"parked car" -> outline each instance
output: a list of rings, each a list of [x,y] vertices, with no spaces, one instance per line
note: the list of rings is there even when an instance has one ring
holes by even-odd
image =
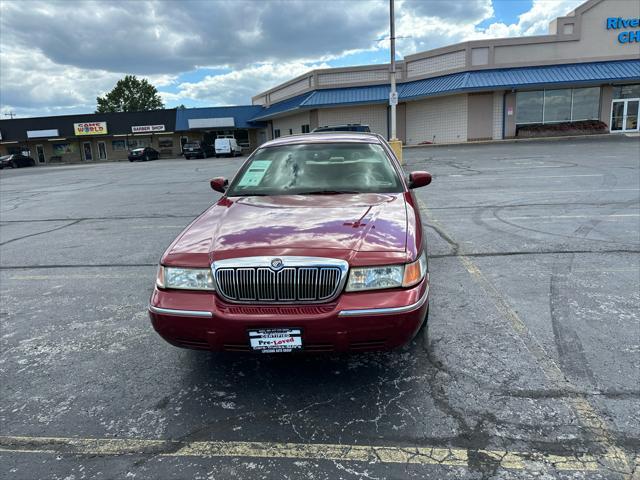
[[[413,172],[406,178],[388,143],[379,134],[322,134],[283,137],[266,143],[250,155],[231,182],[224,178],[212,178],[209,185],[223,196],[188,226],[163,253],[148,310],[155,330],[167,341],[179,347],[214,350],[274,352],[305,351],[353,351],[389,349],[408,343],[425,325],[429,306],[429,280],[426,243],[419,208],[411,189],[430,184],[431,176],[428,172]]]
[[[358,124],[343,124],[339,125],[335,125],[325,126],[318,127],[312,130],[312,133],[325,132],[336,132],[340,131],[357,132],[370,132],[370,128],[368,125]]]
[[[35,161],[33,158],[20,154],[9,154],[11,155],[0,156],[0,169],[7,168],[15,168],[28,167],[35,166]]]
[[[193,141],[184,144],[183,148],[183,152],[186,159],[197,158],[205,158],[210,157],[215,155],[215,151],[214,146],[205,142],[197,141]]]
[[[227,156],[232,157],[238,155],[242,155],[242,148],[238,144],[235,138],[230,138],[227,137],[223,138],[217,138],[215,141],[215,157],[223,156]]]
[[[144,161],[155,160],[159,158],[159,152],[151,147],[146,147],[142,148],[138,148],[134,149],[129,152],[128,158],[130,162],[139,161]]]

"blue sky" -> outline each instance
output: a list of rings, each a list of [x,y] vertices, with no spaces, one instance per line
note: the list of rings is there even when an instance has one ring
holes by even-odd
[[[96,106],[96,97],[109,91],[127,73],[146,78],[158,88],[167,108],[183,104],[189,107],[249,104],[252,96],[312,69],[388,62],[388,34],[388,0],[145,0],[77,1],[31,0],[26,9],[22,0],[3,0],[0,4],[0,56],[0,115],[14,111],[19,117],[93,112]],[[396,0],[397,59],[421,51],[473,39],[546,34],[549,21],[570,11],[585,0]],[[68,25],[92,25],[92,28],[69,28]],[[23,29],[21,25],[39,25],[38,29]]]

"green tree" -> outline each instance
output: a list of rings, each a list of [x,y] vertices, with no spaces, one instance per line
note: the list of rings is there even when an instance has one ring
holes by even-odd
[[[96,113],[140,111],[155,110],[165,108],[162,100],[156,88],[145,79],[140,80],[134,75],[126,75],[123,79],[119,80],[113,89],[102,97],[97,97],[97,106]]]

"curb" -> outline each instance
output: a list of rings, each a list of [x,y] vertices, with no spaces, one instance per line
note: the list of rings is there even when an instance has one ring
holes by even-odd
[[[583,135],[561,136],[534,138],[519,138],[495,140],[472,141],[445,143],[441,143],[418,145],[404,145],[402,149],[428,148],[433,147],[451,146],[472,145],[501,144],[535,142],[555,141],[576,139],[595,138],[611,138],[624,136],[626,138],[640,136],[640,134],[635,133],[617,134],[606,133],[608,134],[593,134]]]

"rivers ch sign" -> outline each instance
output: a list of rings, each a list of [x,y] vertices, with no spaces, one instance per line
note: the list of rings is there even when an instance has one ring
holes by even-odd
[[[623,30],[618,34],[617,39],[620,44],[635,43],[640,43],[640,22],[640,18],[623,18],[617,17],[615,18],[611,17],[606,19],[606,26],[607,30]]]

